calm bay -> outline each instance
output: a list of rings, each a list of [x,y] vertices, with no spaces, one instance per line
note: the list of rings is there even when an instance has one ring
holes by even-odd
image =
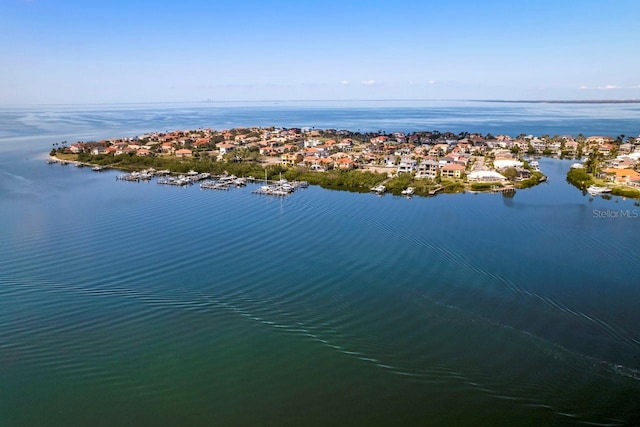
[[[441,195],[433,198],[408,198],[341,192],[311,187],[282,200],[252,195],[252,187],[223,192],[115,181],[116,171],[97,173],[85,169],[43,163],[54,142],[138,135],[148,131],[206,127],[273,126],[398,131],[429,130],[504,133],[637,135],[640,131],[639,104],[516,104],[441,102],[115,105],[0,108],[0,424],[4,426],[177,425],[640,425],[640,285],[640,209],[632,200],[591,198],[564,182],[570,160],[540,159],[540,166],[550,182],[506,197],[492,194]]]

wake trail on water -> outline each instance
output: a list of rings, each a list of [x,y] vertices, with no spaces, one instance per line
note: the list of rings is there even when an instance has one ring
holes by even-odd
[[[306,208],[315,212],[320,212],[324,215],[339,216],[369,227],[373,226],[375,230],[387,233],[390,237],[403,239],[418,247],[426,248],[436,253],[448,263],[458,268],[467,270],[490,279],[491,283],[518,296],[535,299],[548,309],[557,313],[567,316],[580,323],[595,326],[616,342],[630,348],[640,349],[640,341],[603,320],[567,306],[560,302],[526,289],[498,273],[491,272],[472,262],[472,260],[455,251],[419,237],[414,233],[409,233],[402,230],[397,226],[387,221],[378,220],[364,215],[355,215],[339,210],[336,206],[318,205],[307,201],[303,203]],[[602,243],[590,237],[591,246],[597,247]],[[625,257],[631,259],[629,255],[625,253]]]
[[[134,323],[144,323],[166,317],[165,309],[190,311],[205,314],[221,309],[279,332],[308,339],[331,350],[399,377],[426,384],[437,385],[453,381],[496,399],[514,401],[521,405],[545,408],[560,417],[574,419],[579,422],[582,417],[577,414],[564,412],[531,396],[533,391],[545,388],[544,384],[520,384],[510,387],[513,394],[505,394],[504,384],[496,384],[492,377],[480,372],[464,373],[466,369],[455,365],[455,361],[434,364],[428,367],[407,363],[397,357],[397,348],[390,346],[385,352],[380,345],[344,331],[344,326],[334,319],[305,312],[305,319],[287,309],[287,304],[275,300],[266,302],[237,290],[226,295],[179,288],[177,294],[161,296],[146,288],[134,288],[124,285],[110,284],[106,286],[96,282],[62,283],[46,280],[0,278],[0,296],[24,293],[74,293],[100,298],[122,297],[139,301],[156,309],[141,316],[133,315],[112,319],[113,322],[129,326]],[[583,367],[591,367],[594,371],[627,378],[640,382],[640,371],[575,353],[535,335],[500,324],[457,307],[430,300],[429,302],[480,320],[485,323],[527,336],[532,340],[541,342],[552,351],[556,358],[574,359],[579,358]],[[16,329],[0,332],[0,348],[11,348],[10,341],[5,338],[15,332],[28,333],[34,326],[27,321]],[[63,317],[91,313],[89,308],[75,306],[69,302],[57,316]],[[44,363],[48,358],[46,351],[39,350],[37,356]],[[83,323],[82,328],[99,327],[99,320],[94,323]],[[65,364],[63,360],[48,360],[49,364]],[[615,420],[612,425],[624,425],[624,420]],[[71,330],[76,327],[70,324],[66,327]],[[314,320],[310,323],[306,320],[309,316]],[[117,381],[127,381],[124,377]]]

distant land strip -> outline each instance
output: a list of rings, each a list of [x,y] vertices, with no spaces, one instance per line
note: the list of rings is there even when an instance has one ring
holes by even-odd
[[[469,100],[472,102],[482,102],[505,103],[537,103],[560,104],[635,104],[640,103],[640,99],[628,99],[624,100]]]

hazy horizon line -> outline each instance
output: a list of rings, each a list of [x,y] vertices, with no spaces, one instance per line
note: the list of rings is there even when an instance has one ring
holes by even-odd
[[[24,103],[0,104],[0,108],[22,107],[29,106],[70,106],[93,105],[129,105],[152,104],[198,104],[219,103],[223,104],[227,103],[231,104],[238,103],[267,103],[326,102],[440,102],[444,101],[461,102],[484,102],[507,103],[569,103],[592,104],[621,103],[640,103],[640,99],[636,98],[616,99],[587,99],[583,100],[575,99],[476,99],[454,98],[382,98],[378,99],[275,99],[253,100],[217,100],[211,99],[184,101],[125,101],[64,103]]]

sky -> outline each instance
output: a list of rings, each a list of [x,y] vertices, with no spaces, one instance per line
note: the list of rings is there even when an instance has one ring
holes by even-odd
[[[297,100],[462,99],[541,100],[640,99],[640,33],[638,29],[640,1],[546,0],[529,1],[465,0],[428,1],[246,0],[223,1],[209,0],[154,1],[148,0],[108,1],[62,0],[0,0],[0,105],[95,103]]]

